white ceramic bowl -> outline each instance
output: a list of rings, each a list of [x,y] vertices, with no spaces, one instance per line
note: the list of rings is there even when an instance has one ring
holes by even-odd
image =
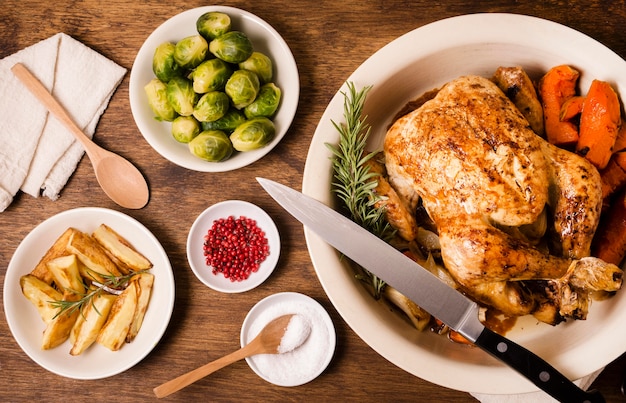
[[[44,221],[32,230],[19,245],[9,263],[4,282],[3,297],[5,313],[9,327],[18,344],[31,359],[44,368],[54,373],[65,377],[77,379],[97,379],[109,377],[120,373],[130,368],[143,359],[158,343],[166,329],[172,313],[175,295],[174,279],[169,259],[160,243],[149,230],[136,220],[122,213],[102,208],[78,208],[60,213]],[[106,224],[128,240],[133,246],[153,263],[151,271],[155,276],[155,280],[151,299],[141,329],[133,342],[124,345],[119,351],[113,352],[95,343],[79,356],[70,356],[71,345],[68,341],[53,349],[41,350],[41,337],[45,326],[36,309],[23,295],[20,288],[20,277],[30,272],[57,238],[70,226],[90,233],[102,223]]]
[[[222,172],[237,169],[255,162],[271,151],[285,135],[295,115],[299,98],[299,78],[297,66],[292,53],[285,41],[275,29],[262,19],[244,10],[223,6],[206,6],[188,10],[171,18],[158,27],[146,40],[138,52],[131,71],[129,88],[130,104],[135,123],[146,140],[160,155],[175,164],[191,170],[206,172]],[[197,33],[196,28],[196,20],[203,14],[210,11],[226,12],[231,18],[233,29],[244,32],[251,40],[255,49],[267,55],[272,59],[274,67],[274,81],[282,92],[282,98],[277,113],[272,119],[276,127],[276,135],[268,145],[260,149],[246,152],[238,152],[226,161],[218,162],[208,162],[192,155],[187,145],[178,142],[171,136],[171,122],[157,122],[147,102],[144,87],[154,76],[152,69],[152,60],[156,47],[167,40],[174,43],[183,38]]]
[[[194,222],[188,235],[187,244],[187,253],[188,261],[193,272],[202,283],[215,290],[226,293],[238,293],[248,291],[260,285],[270,276],[277,264],[280,254],[280,239],[277,227],[269,215],[259,207],[251,203],[238,200],[228,200],[213,205],[202,212]],[[255,220],[258,227],[265,232],[269,247],[269,255],[261,264],[258,271],[251,274],[249,278],[239,282],[233,282],[220,274],[213,274],[211,267],[206,265],[203,248],[204,238],[214,221],[221,218],[227,218],[231,216],[238,218],[242,216]]]
[[[302,315],[312,328],[308,337],[302,345],[293,351],[274,356],[260,355],[246,358],[247,363],[254,372],[263,379],[278,386],[291,387],[302,385],[315,379],[326,369],[334,354],[336,343],[336,332],[331,318],[324,308],[314,299],[304,294],[293,292],[283,292],[268,296],[260,301],[250,310],[243,323],[240,336],[241,347],[249,343],[268,322],[282,315],[293,314]]]
[[[378,51],[361,65],[347,80],[353,82],[357,89],[373,84],[363,111],[371,128],[371,150],[381,146],[385,132],[393,117],[408,101],[461,75],[474,74],[490,77],[498,66],[523,66],[535,79],[555,65],[570,64],[581,72],[580,86],[585,92],[592,79],[608,80],[622,96],[626,96],[626,62],[606,47],[585,35],[567,27],[534,17],[506,14],[475,14],[445,19],[419,28],[400,37]],[[402,317],[389,312],[374,300],[354,278],[353,272],[339,257],[336,251],[311,232],[305,229],[308,248],[317,274],[328,296],[344,319],[365,342],[386,359],[414,375],[437,384],[462,391],[497,394],[525,393],[538,390],[535,386],[517,373],[479,349],[455,344],[428,331],[418,332]],[[587,320],[564,324],[554,327],[538,323],[531,318],[521,318],[507,336],[542,357],[571,379],[581,378],[605,366],[626,351],[626,292],[622,291],[614,298],[592,304]],[[304,172],[303,192],[332,206],[331,183],[331,155],[323,143],[337,144],[338,136],[330,121],[343,122],[343,95],[338,92],[328,106],[320,121],[311,144]]]

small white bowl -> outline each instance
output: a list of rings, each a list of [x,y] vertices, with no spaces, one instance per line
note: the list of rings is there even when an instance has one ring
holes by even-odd
[[[280,238],[276,225],[266,212],[254,204],[238,200],[230,200],[215,204],[203,211],[194,222],[188,235],[187,244],[187,258],[193,272],[200,281],[214,290],[226,293],[238,293],[248,291],[263,283],[273,271],[278,261],[280,254]],[[249,278],[238,282],[225,278],[221,273],[213,274],[211,267],[207,265],[203,250],[204,238],[214,221],[221,218],[227,218],[231,216],[238,218],[242,216],[255,220],[258,227],[264,231],[269,244],[269,255],[261,264],[258,271],[251,274]]]
[[[167,20],[149,35],[137,54],[130,74],[129,93],[131,110],[136,124],[146,141],[162,156],[175,164],[191,170],[206,172],[222,172],[238,169],[259,160],[273,149],[285,135],[296,113],[300,89],[298,69],[291,50],[277,31],[265,21],[246,11],[237,8],[222,6],[206,6],[187,10]],[[147,100],[144,87],[154,76],[152,68],[152,60],[156,47],[167,40],[174,43],[188,36],[197,34],[196,21],[200,16],[209,11],[216,11],[228,14],[231,18],[233,29],[244,32],[251,40],[255,50],[268,55],[272,60],[274,68],[274,83],[282,90],[282,98],[277,113],[272,119],[276,128],[276,136],[266,147],[252,151],[235,153],[227,160],[220,162],[208,162],[191,154],[187,145],[176,141],[171,134],[171,122],[161,122],[156,120]]]
[[[303,294],[292,292],[285,292],[271,295],[261,300],[250,310],[243,323],[241,331],[240,340],[242,347],[249,343],[269,321],[286,314],[299,314],[306,318],[311,326],[311,333],[301,346],[290,352],[277,355],[262,354],[246,358],[247,363],[254,372],[263,379],[278,386],[290,387],[297,386],[310,382],[322,374],[332,359],[336,345],[336,335],[334,325],[327,311],[316,301],[310,297]]]

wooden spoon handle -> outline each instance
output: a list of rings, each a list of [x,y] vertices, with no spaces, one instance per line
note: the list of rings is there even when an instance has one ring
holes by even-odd
[[[80,128],[76,124],[65,109],[51,94],[35,76],[21,63],[16,63],[11,69],[13,73],[37,98],[60,122],[66,126],[83,145],[88,152],[93,144]]]
[[[161,385],[154,388],[153,390],[157,398],[165,397],[185,387],[210,374],[224,367],[242,359],[248,356],[253,355],[258,353],[258,344],[253,342],[234,352],[182,375]]]

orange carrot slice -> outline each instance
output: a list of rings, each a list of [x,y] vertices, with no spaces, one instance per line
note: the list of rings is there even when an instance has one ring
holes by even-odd
[[[561,121],[571,120],[572,119],[582,112],[582,109],[584,98],[583,96],[573,96],[565,101],[561,107],[559,117]]]
[[[579,140],[576,147],[576,152],[584,156],[599,169],[603,169],[609,162],[617,135],[620,122],[620,104],[616,93],[609,83],[599,80],[593,80],[588,92],[583,103],[583,108],[581,114],[579,134]]]
[[[620,124],[620,128],[618,130],[617,136],[613,147],[613,151],[614,153],[624,151],[626,150],[626,123],[622,120]]]
[[[608,263],[619,265],[626,255],[626,202],[623,191],[606,212],[596,233],[593,245],[592,254]]]
[[[626,152],[619,152],[614,154],[605,168],[601,172],[602,192],[603,200],[610,196],[616,191],[626,185]]]
[[[578,139],[578,131],[576,126],[572,122],[560,120],[560,114],[561,108],[565,101],[576,95],[576,87],[579,75],[578,71],[567,65],[560,65],[552,68],[540,79],[539,92],[542,102],[544,110],[544,119],[546,136],[548,141],[553,144],[564,147],[576,145]]]

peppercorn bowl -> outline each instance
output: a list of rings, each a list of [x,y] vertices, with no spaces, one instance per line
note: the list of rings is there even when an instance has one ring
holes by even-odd
[[[213,205],[202,212],[193,223],[187,238],[187,257],[192,271],[201,282],[214,290],[226,293],[238,293],[248,291],[262,284],[272,274],[280,255],[280,238],[276,225],[268,214],[259,207],[249,202],[238,200],[227,200]]]

